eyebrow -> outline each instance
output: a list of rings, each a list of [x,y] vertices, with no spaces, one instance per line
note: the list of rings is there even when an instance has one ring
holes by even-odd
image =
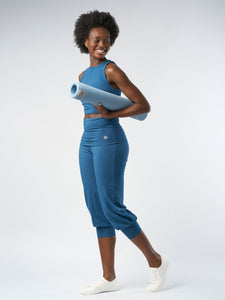
[[[104,38],[110,38],[110,35],[108,35]],[[100,36],[94,36],[94,38],[100,38]]]

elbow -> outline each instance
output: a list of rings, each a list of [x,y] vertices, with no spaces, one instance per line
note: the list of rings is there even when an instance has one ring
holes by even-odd
[[[151,111],[151,107],[149,103],[147,101],[146,103],[138,104],[136,105],[139,105],[135,107],[137,107],[136,113],[138,114],[149,113]]]
[[[146,108],[146,112],[145,110],[146,113],[150,113],[151,109],[151,107],[149,103],[147,103]]]

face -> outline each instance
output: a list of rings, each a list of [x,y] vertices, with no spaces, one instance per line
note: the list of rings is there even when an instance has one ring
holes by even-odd
[[[98,28],[93,28],[90,30],[88,38],[84,41],[85,46],[86,46],[92,59],[99,60],[103,60],[105,57],[110,48],[110,35],[109,31],[105,28],[101,27],[96,27]]]

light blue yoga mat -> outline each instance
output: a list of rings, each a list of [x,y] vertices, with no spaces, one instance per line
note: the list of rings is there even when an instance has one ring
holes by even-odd
[[[90,103],[97,106],[100,101],[104,107],[109,110],[113,111],[122,109],[132,105],[134,103],[133,102],[126,98],[106,92],[79,82],[79,81],[76,82],[71,85],[70,95],[72,98],[84,101]],[[138,115],[132,116],[132,118],[139,120],[144,120],[148,114],[146,113]]]

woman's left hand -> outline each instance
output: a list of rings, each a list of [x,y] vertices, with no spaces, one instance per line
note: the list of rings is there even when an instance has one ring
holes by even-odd
[[[108,119],[110,119],[110,112],[103,106],[101,102],[99,102],[97,107],[97,105],[94,105],[95,109],[96,108],[103,118]]]

